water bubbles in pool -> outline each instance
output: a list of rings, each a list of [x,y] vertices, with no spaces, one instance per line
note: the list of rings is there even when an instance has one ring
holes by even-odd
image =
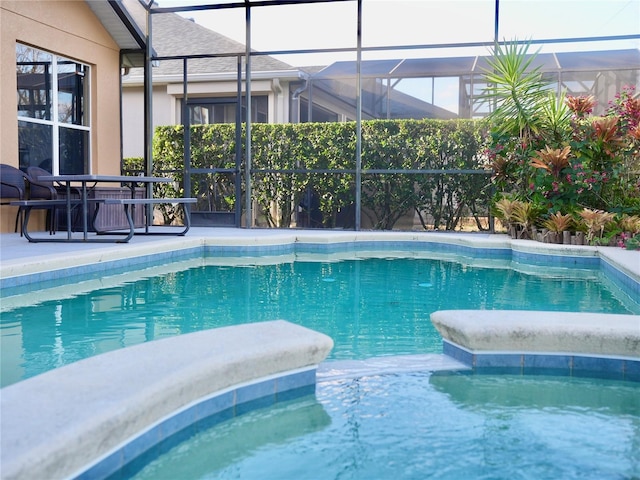
[[[327,283],[334,282],[335,282],[335,278],[329,277],[325,277],[321,280],[324,282],[329,282]]]
[[[426,282],[423,282],[418,284],[419,288],[420,287],[426,288],[434,286],[431,284],[433,283]]]

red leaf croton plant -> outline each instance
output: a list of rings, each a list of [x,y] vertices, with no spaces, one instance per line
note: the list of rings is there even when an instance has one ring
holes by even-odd
[[[621,239],[620,246],[632,249],[640,238],[640,98],[633,86],[626,86],[611,100],[603,116],[593,116],[596,99],[592,95],[557,97],[551,94],[543,98],[539,91],[531,93],[532,89],[548,89],[541,74],[530,68],[517,70],[524,63],[518,57],[526,54],[526,48],[517,49],[498,45],[494,54],[493,68],[487,78],[491,84],[487,96],[493,99],[498,108],[489,117],[491,127],[486,154],[494,175],[496,214],[500,219],[505,205],[501,200],[524,202],[533,206],[526,210],[536,217],[527,222],[541,228],[569,214],[574,221],[565,223],[575,230],[583,231],[591,244],[610,243],[616,234]],[[595,229],[587,223],[596,217],[608,220]],[[517,121],[509,122],[509,115],[517,116]]]

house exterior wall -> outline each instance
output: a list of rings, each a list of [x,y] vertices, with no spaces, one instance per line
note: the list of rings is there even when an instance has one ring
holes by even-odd
[[[130,87],[122,90],[122,95],[123,115],[122,119],[123,135],[123,157],[142,157],[144,153],[144,101],[143,86],[138,87]]]
[[[132,80],[130,84],[125,77],[123,81],[122,97],[123,119],[123,157],[142,157],[144,153],[144,92],[143,87],[138,81]],[[183,84],[158,81],[153,87],[153,127],[169,125],[176,125],[181,123],[181,100],[183,96]],[[287,123],[289,119],[289,80],[271,79],[261,79],[252,81],[252,95],[267,95],[269,112],[268,123]],[[202,81],[188,83],[188,94],[190,98],[231,97],[236,97],[237,91],[237,81]]]
[[[87,64],[91,67],[90,101],[91,141],[91,173],[120,174],[120,95],[119,80],[120,70],[119,47],[83,0],[43,0],[19,1],[1,0],[0,5],[0,60],[2,67],[0,71],[0,162],[18,167],[18,127],[16,97],[16,42],[22,43]],[[3,205],[0,209],[0,232],[13,231],[13,222],[15,218],[15,208]]]
[[[122,94],[123,116],[122,120],[123,130],[122,141],[123,145],[122,152],[123,158],[136,157],[144,157],[144,136],[145,132],[144,113],[144,86],[130,86],[122,89]],[[159,85],[153,87],[152,110],[154,128],[160,125],[170,125],[175,124],[174,103],[170,97],[166,92],[166,86]]]

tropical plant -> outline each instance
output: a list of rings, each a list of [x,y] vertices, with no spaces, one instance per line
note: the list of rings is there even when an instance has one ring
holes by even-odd
[[[536,168],[541,168],[546,170],[552,174],[557,179],[559,179],[563,170],[570,165],[569,158],[571,151],[570,145],[562,149],[553,149],[548,146],[536,152],[538,156],[531,161],[531,165]]]
[[[541,111],[541,121],[540,137],[546,142],[556,145],[560,145],[565,143],[570,139],[571,125],[571,111],[567,104],[567,99],[564,91],[557,95],[552,91],[548,91],[546,101],[540,105]]]
[[[533,137],[539,135],[544,122],[542,116],[544,109],[543,105],[548,101],[548,86],[550,82],[544,79],[539,68],[532,65],[536,55],[528,55],[529,43],[510,42],[502,44],[497,44],[491,58],[488,62],[489,68],[485,69],[485,79],[488,85],[483,94],[483,99],[497,106],[488,117],[496,131],[500,133],[519,137],[524,143],[529,143]]]
[[[607,115],[618,117],[618,133],[626,140],[626,144],[622,149],[622,158],[620,171],[621,184],[617,186],[618,190],[612,187],[612,192],[621,210],[640,215],[640,96],[636,91],[636,86],[625,86],[614,98],[609,104]]]
[[[634,235],[640,233],[640,216],[634,215],[631,216],[626,214],[622,216],[618,222],[620,229],[624,232]]]
[[[532,238],[531,232],[533,227],[540,217],[541,211],[540,206],[530,202],[517,201],[513,206],[512,218],[516,225],[519,227],[518,238]]]
[[[596,103],[595,97],[592,95],[586,96],[585,94],[581,96],[571,96],[566,98],[566,104],[569,109],[573,112],[575,116],[579,118],[583,118],[592,113]]]
[[[613,213],[585,208],[579,214],[586,229],[586,239],[588,243],[595,243],[596,239],[603,237],[605,229],[609,223],[613,221],[614,217]]]
[[[627,238],[624,239],[621,246],[627,249],[628,250],[640,250],[640,234],[635,235],[635,236]]]
[[[591,117],[596,102],[594,96],[555,96],[549,91],[542,75],[532,64],[534,56],[528,54],[526,45],[507,44],[496,48],[485,77],[487,82],[486,97],[497,108],[488,118],[493,122],[487,151],[488,163],[494,171],[492,182],[496,189],[494,202],[508,195],[543,206],[547,215],[575,212],[583,208],[590,210],[635,215],[640,214],[640,178],[637,173],[640,169],[640,101],[633,87],[625,87],[611,103],[604,117]],[[598,228],[591,233],[590,240],[603,239],[604,230]],[[614,230],[609,227],[606,235],[611,235]]]
[[[503,197],[495,202],[494,206],[495,212],[496,217],[503,221],[507,226],[514,223],[514,211],[519,201],[511,199],[507,197]]]
[[[543,222],[543,226],[552,232],[559,233],[570,230],[573,225],[573,218],[571,214],[562,214],[561,212],[557,212],[552,214]]]

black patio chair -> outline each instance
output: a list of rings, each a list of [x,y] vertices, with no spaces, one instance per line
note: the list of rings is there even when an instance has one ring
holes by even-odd
[[[0,164],[0,198],[8,200],[0,203],[3,205],[9,205],[11,200],[44,199],[57,199],[57,194],[55,188],[40,183],[32,179],[25,173],[19,169],[10,165],[4,164]],[[54,226],[55,208],[49,206],[35,207],[48,210],[47,227],[50,234],[54,233]],[[18,211],[16,217],[14,231],[18,232],[18,225],[20,222],[20,233],[22,236],[22,224],[24,216],[24,207],[18,207]]]
[[[40,167],[34,166],[27,167],[27,174],[30,184],[30,198],[44,198],[53,191],[55,195],[53,198],[66,198],[67,192],[66,185],[61,184],[51,181],[44,181],[39,178],[43,176],[51,176],[50,172]],[[80,188],[71,187],[70,192],[72,200],[81,198]],[[58,219],[56,213],[56,209],[54,206],[52,217],[54,224],[53,226],[54,232],[57,227]],[[75,216],[77,216],[79,212],[75,211]],[[72,221],[75,225],[75,220]]]
[[[1,200],[0,205],[9,205],[11,200],[23,200],[27,199],[27,191],[26,174],[20,170],[12,166],[4,164],[0,164],[0,196]],[[18,207],[15,223],[15,231],[17,232],[19,220],[22,227],[23,209],[22,207]]]

